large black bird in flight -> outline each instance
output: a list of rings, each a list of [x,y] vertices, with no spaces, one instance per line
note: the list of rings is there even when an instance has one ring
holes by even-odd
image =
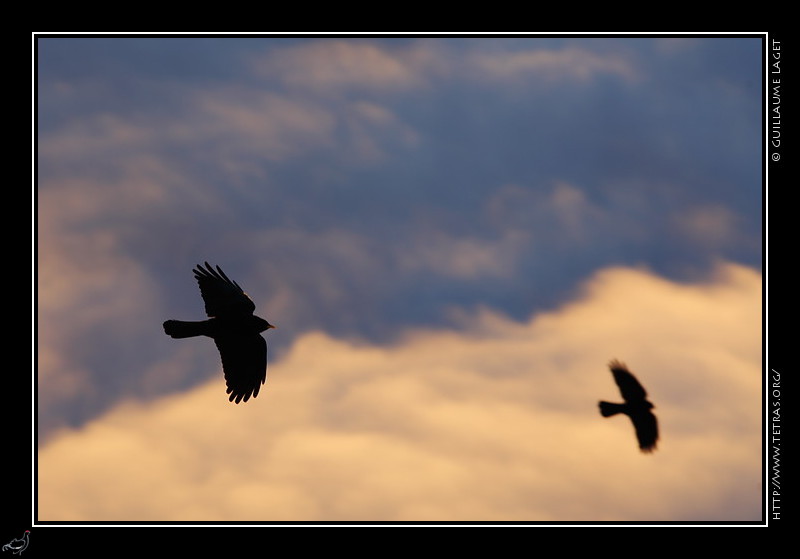
[[[213,338],[220,354],[230,402],[238,403],[258,395],[260,387],[266,380],[267,354],[267,343],[260,333],[276,326],[254,315],[255,305],[238,284],[228,278],[218,265],[214,270],[206,261],[204,269],[200,264],[193,271],[199,285],[208,320],[198,321],[188,321],[168,320],[163,323],[165,333],[174,338],[184,338],[204,335]]]
[[[634,426],[641,451],[649,454],[656,449],[656,443],[659,437],[657,419],[651,410],[655,406],[646,399],[646,391],[631,372],[627,369],[626,365],[616,360],[612,360],[608,365],[618,386],[625,403],[623,404],[600,401],[599,405],[601,416],[608,417],[621,413],[629,416]]]

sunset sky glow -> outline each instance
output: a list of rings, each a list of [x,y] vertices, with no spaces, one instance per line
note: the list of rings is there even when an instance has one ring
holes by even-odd
[[[762,39],[758,37],[606,37],[545,38],[54,37],[37,39],[37,509],[39,521],[389,522],[762,521]],[[164,319],[204,319],[202,300],[191,270],[204,260],[219,266],[255,300],[258,314],[279,327],[264,333],[269,345],[268,381],[257,398],[239,406],[228,403],[218,353],[210,339],[172,340],[161,330]],[[627,417],[600,418],[596,401],[621,399],[606,364],[615,358],[625,362],[647,389],[662,430],[658,449],[652,456],[640,453]]]

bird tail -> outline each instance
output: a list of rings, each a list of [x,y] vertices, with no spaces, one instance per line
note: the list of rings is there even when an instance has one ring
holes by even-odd
[[[163,323],[163,326],[165,333],[173,338],[185,338],[206,335],[207,327],[206,329],[207,321],[190,321],[168,320]]]
[[[603,417],[607,417],[615,415],[623,412],[624,408],[624,404],[619,404],[601,401],[599,403],[600,412]]]

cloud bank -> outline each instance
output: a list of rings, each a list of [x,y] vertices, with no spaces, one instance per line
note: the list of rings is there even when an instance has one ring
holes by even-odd
[[[759,520],[761,512],[761,275],[749,267],[721,263],[713,280],[697,284],[673,282],[643,269],[611,267],[597,273],[568,304],[520,321],[486,308],[474,312],[452,311],[452,328],[409,329],[391,343],[352,342],[316,330],[299,336],[281,360],[271,362],[267,386],[258,399],[243,406],[227,405],[221,373],[192,390],[148,402],[126,401],[78,429],[60,431],[38,453],[38,520],[43,521],[414,521],[690,521]],[[614,357],[625,360],[647,388],[663,431],[659,450],[649,457],[639,453],[631,425],[625,418],[602,419],[597,411],[597,400],[619,398],[606,363]],[[189,365],[176,358],[163,372]]]

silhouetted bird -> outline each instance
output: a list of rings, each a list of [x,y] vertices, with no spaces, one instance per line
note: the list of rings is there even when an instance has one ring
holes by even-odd
[[[253,314],[256,306],[238,284],[227,277],[218,265],[215,271],[206,261],[204,269],[200,264],[193,271],[199,285],[206,312],[210,319],[201,321],[188,321],[168,320],[163,323],[165,333],[174,338],[184,338],[204,335],[213,338],[220,354],[230,401],[241,402],[257,396],[261,385],[266,381],[267,353],[267,343],[260,333],[275,326]]]
[[[624,404],[612,403],[601,401],[599,403],[600,412],[603,417],[607,417],[622,413],[629,416],[634,426],[641,451],[647,453],[652,452],[656,447],[656,443],[659,438],[657,420],[654,414],[650,410],[655,406],[650,402],[646,400],[646,391],[624,364],[616,360],[611,360],[609,366],[625,402]]]

